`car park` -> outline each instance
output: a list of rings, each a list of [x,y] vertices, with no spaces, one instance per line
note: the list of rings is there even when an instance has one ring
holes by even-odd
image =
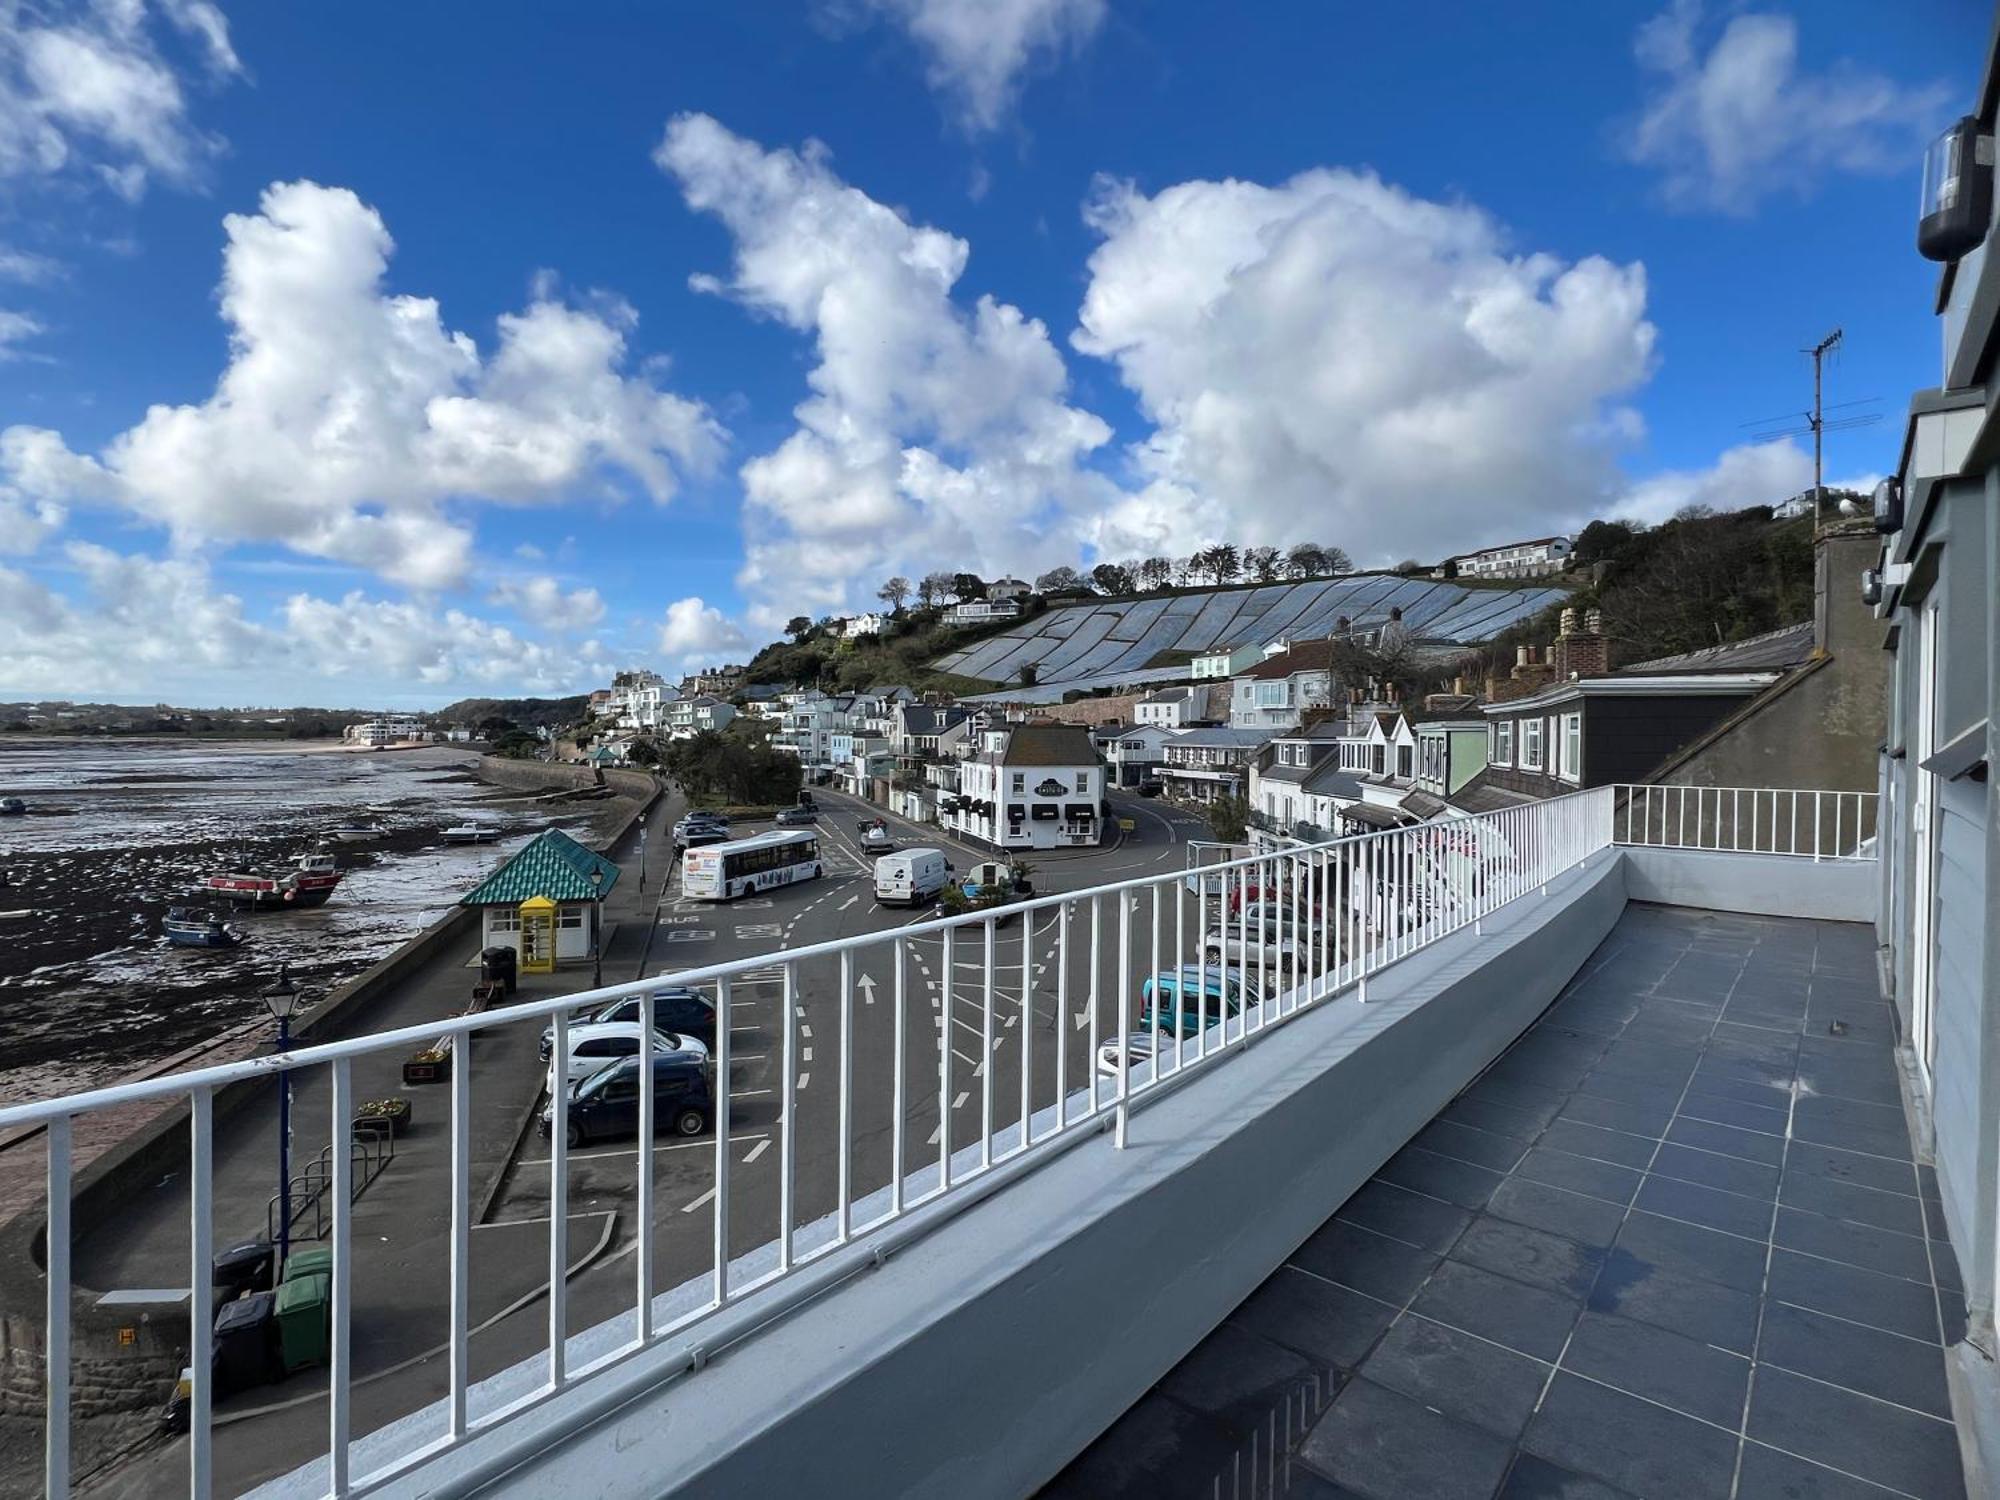
[[[641,1051],[640,1028],[636,1021],[595,1023],[574,1028],[568,1032],[566,1057],[559,1062],[552,1054],[544,1087],[552,1094],[559,1081],[571,1085],[625,1058],[636,1057]],[[709,1049],[692,1038],[656,1029],[652,1039],[653,1054],[685,1056],[706,1067]]]
[[[634,1137],[639,1125],[640,1061],[635,1055],[612,1064],[571,1085],[566,1110],[565,1142],[573,1149],[598,1139]],[[705,1067],[684,1053],[654,1056],[654,1134],[699,1135],[712,1126],[714,1114],[713,1084]],[[553,1133],[554,1100],[541,1111],[540,1127],[544,1137]]]
[[[713,1051],[716,1022],[713,1001],[696,989],[687,986],[673,985],[651,991],[654,1007],[653,1023],[656,1030],[686,1037],[702,1044],[703,1050]],[[629,995],[578,1015],[572,1023],[572,1031],[582,1026],[615,1022],[637,1023],[640,1019],[642,996]],[[541,1061],[547,1062],[553,1050],[554,1026],[550,1023],[541,1034],[538,1054]]]

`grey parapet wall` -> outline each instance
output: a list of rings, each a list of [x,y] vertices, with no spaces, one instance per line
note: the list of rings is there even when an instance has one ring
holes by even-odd
[[[1624,847],[1627,892],[1632,900],[1701,909],[1771,916],[1874,923],[1879,901],[1879,875],[1874,858],[1819,859],[1803,856],[1647,847]]]

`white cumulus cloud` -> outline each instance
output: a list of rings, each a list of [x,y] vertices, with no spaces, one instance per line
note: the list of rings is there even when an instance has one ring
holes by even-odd
[[[32,470],[7,464],[6,439],[29,429],[0,434],[0,480],[39,500],[106,500],[170,529],[177,542],[277,542],[314,556],[352,563],[413,587],[448,587],[466,573],[473,535],[453,507],[468,500],[541,506],[618,492],[622,481],[663,502],[675,492],[677,470],[706,470],[720,455],[724,433],[704,407],[625,371],[633,313],[615,302],[586,310],[538,294],[525,310],[500,317],[497,346],[484,355],[470,335],[446,327],[435,300],[384,290],[393,242],[380,216],[348,190],[297,181],[269,187],[256,214],[230,214],[220,300],[232,354],[212,396],[196,405],[158,405],[94,456],[73,455],[53,434],[34,434],[63,455]]]
[[[587,629],[603,621],[607,608],[598,590],[590,586],[566,592],[557,579],[545,574],[525,578],[501,580],[489,593],[489,602],[511,608],[523,621],[561,633]]]
[[[709,605],[699,596],[689,596],[676,601],[669,606],[659,631],[656,644],[659,654],[684,668],[716,664],[735,654],[742,654],[751,644],[744,632],[719,609]]]
[[[1074,347],[1114,363],[1154,430],[1129,450],[1139,486],[1096,518],[1092,537],[1102,553],[1179,552],[1222,538],[1250,544],[1289,544],[1309,535],[1376,564],[1532,533],[1590,514],[1616,485],[1615,452],[1641,425],[1622,399],[1649,377],[1654,343],[1643,266],[1512,251],[1491,218],[1472,206],[1425,201],[1367,173],[1316,168],[1273,187],[1239,180],[1185,182],[1148,196],[1127,183],[1101,182],[1087,217],[1104,239],[1093,255]]]
[[[206,81],[220,83],[242,73],[222,12],[206,0],[170,0],[149,8],[143,0],[113,0],[53,7],[0,0],[0,181],[89,173],[129,200],[139,197],[154,177],[186,185],[222,144],[191,121],[181,68],[159,45],[165,36],[200,54]]]
[[[1752,12],[1732,16],[1704,55],[1698,43],[1702,14],[1701,0],[1678,0],[1640,29],[1634,46],[1639,63],[1653,77],[1645,107],[1622,144],[1632,160],[1660,170],[1664,195],[1675,206],[1745,214],[1767,196],[1804,193],[1827,171],[1913,170],[1915,150],[1927,132],[1942,124],[1950,99],[1938,85],[1914,89],[1845,61],[1818,75],[1800,68],[1797,23],[1786,15]]]
[[[987,295],[964,307],[952,296],[970,255],[967,242],[936,228],[913,224],[836,176],[822,147],[768,150],[700,114],[671,120],[655,157],[694,208],[719,218],[736,241],[731,276],[694,281],[813,338],[818,356],[793,434],[743,467],[747,560],[741,581],[752,598],[751,619],[766,626],[870,596],[883,577],[949,566],[1016,568],[1074,557],[1073,514],[1102,500],[1106,485],[1081,465],[1111,434],[1100,418],[1067,403],[1067,368],[1042,323]]]
[[[351,593],[337,600],[295,594],[268,620],[253,619],[238,596],[219,590],[199,560],[120,553],[94,544],[71,543],[64,552],[82,587],[77,597],[58,592],[26,573],[0,567],[0,694],[239,703],[353,702],[414,693],[441,700],[464,692],[555,693],[574,691],[608,674],[610,660],[595,640],[574,648],[549,644],[477,616]]]
[[[860,0],[860,10],[881,14],[902,27],[925,54],[927,81],[950,100],[960,124],[970,132],[991,131],[1002,122],[1017,94],[1023,76],[1031,66],[1060,59],[1089,43],[1107,14],[1105,0]]]

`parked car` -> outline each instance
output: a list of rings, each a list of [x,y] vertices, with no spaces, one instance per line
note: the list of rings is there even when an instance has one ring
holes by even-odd
[[[1149,798],[1156,798],[1162,794],[1164,787],[1163,781],[1153,777],[1147,777],[1140,780],[1135,788],[1139,796]]]
[[[1202,955],[1205,963],[1248,963],[1270,968],[1289,963],[1295,953],[1289,923],[1281,934],[1278,926],[1230,921],[1225,923],[1221,931],[1212,930],[1204,936]]]
[[[560,1065],[552,1055],[544,1087],[552,1094],[559,1081],[573,1084],[624,1058],[636,1057],[641,1051],[640,1028],[636,1020],[591,1024],[569,1030],[567,1055]],[[652,1038],[653,1054],[685,1056],[706,1067],[709,1049],[693,1038],[656,1029]]]
[[[637,1133],[640,1089],[639,1060],[635,1055],[610,1065],[571,1085],[567,1106],[565,1140],[571,1148],[599,1139],[629,1137]],[[711,1126],[714,1110],[713,1087],[705,1067],[685,1054],[654,1057],[654,1133],[695,1137]],[[553,1133],[554,1105],[552,1099],[540,1116],[540,1130],[545,1137]]]
[[[804,826],[815,824],[818,818],[814,807],[803,805],[780,809],[777,813],[775,820],[776,825],[782,827]]]
[[[1114,1078],[1119,1074],[1121,1054],[1126,1055],[1128,1075],[1153,1061],[1156,1047],[1164,1042],[1170,1044],[1171,1038],[1157,1037],[1152,1031],[1134,1032],[1101,1044],[1096,1059],[1097,1072]]]
[[[1149,1032],[1155,1027],[1175,1037],[1195,1035],[1205,1019],[1211,1027],[1226,1016],[1235,1016],[1242,1008],[1245,988],[1242,970],[1203,965],[1188,965],[1176,970],[1163,971],[1147,979],[1141,987],[1142,1012],[1139,1025]]]
[[[653,991],[655,1030],[688,1037],[700,1043],[705,1051],[713,1051],[716,1021],[713,1001],[692,987],[674,985]],[[581,1013],[572,1023],[572,1033],[582,1026],[615,1022],[638,1023],[641,1012],[641,997],[634,995],[609,1002],[592,1011]],[[553,1049],[554,1027],[552,1022],[541,1033],[538,1057],[546,1063]]]

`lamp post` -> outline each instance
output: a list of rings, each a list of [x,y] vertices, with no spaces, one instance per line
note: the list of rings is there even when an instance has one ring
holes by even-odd
[[[290,1187],[290,1123],[291,1081],[289,1071],[281,1071],[279,1077],[278,1145],[279,1149],[279,1213],[276,1250],[279,1271],[288,1253],[289,1231],[292,1214]],[[281,1055],[290,1049],[291,1042],[290,1024],[300,1005],[304,991],[289,977],[288,966],[281,963],[276,980],[264,989],[260,998],[277,1023],[276,1051]]]
[[[593,988],[602,988],[602,936],[603,914],[602,892],[603,870],[600,865],[593,868],[590,878],[594,894],[593,945]]]

